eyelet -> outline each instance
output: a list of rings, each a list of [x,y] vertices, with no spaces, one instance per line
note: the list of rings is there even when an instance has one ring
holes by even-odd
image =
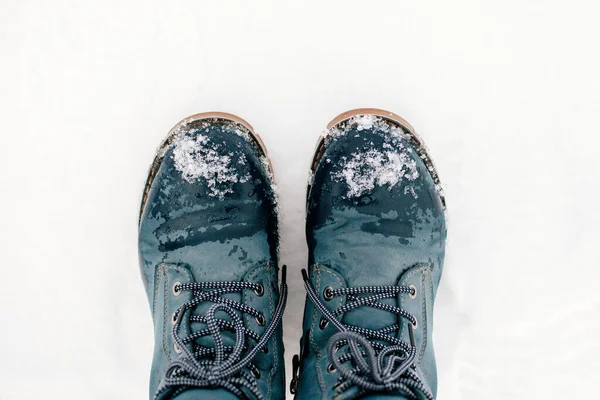
[[[410,284],[409,287],[411,290],[412,291],[408,293],[408,297],[411,299],[416,299],[417,295],[417,288],[414,284]]]
[[[257,369],[251,369],[250,371],[252,376],[256,379],[260,379],[261,375],[259,370]]]
[[[174,343],[174,350],[177,354],[181,354],[183,351],[178,345],[177,343]]]
[[[323,330],[329,325],[329,321],[326,318],[322,317],[319,323],[319,326],[321,330]]]
[[[177,310],[172,314],[171,321],[172,325],[175,325],[177,321],[178,317],[178,312]]]
[[[329,301],[333,299],[333,288],[329,286],[328,286],[326,287],[325,287],[323,292],[323,296],[326,301]]]
[[[327,367],[327,371],[330,373],[332,373],[336,372],[336,369],[334,365],[332,364],[334,363],[329,363]]]
[[[172,289],[173,295],[177,297],[178,296],[182,293],[181,284],[182,286],[181,282],[178,281],[174,283]],[[179,287],[179,289],[176,288]]]
[[[263,348],[263,352],[264,354],[268,354],[269,353],[269,349],[268,346],[264,346]]]
[[[264,287],[263,285],[259,283],[258,286],[258,288],[254,289],[254,293],[259,297],[262,297],[264,294]]]
[[[256,317],[255,318],[256,322],[261,326],[264,326],[265,324],[265,318],[263,314],[260,314]]]
[[[416,318],[414,319],[414,323],[411,322],[412,327],[413,325],[413,330],[416,330],[418,327],[418,322]]]

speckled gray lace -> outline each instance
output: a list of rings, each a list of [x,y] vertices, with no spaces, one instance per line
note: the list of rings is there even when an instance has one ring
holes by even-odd
[[[328,355],[332,366],[339,371],[341,376],[334,388],[340,394],[354,386],[358,387],[361,393],[376,392],[397,392],[411,399],[419,399],[417,391],[421,393],[429,400],[434,400],[433,396],[417,374],[415,360],[417,351],[415,343],[413,330],[417,323],[415,317],[401,308],[380,302],[379,300],[396,297],[400,293],[413,294],[413,289],[407,286],[378,286],[343,288],[335,289],[327,288],[324,294],[331,299],[336,296],[348,296],[345,304],[332,311],[325,306],[312,286],[307,273],[304,269],[302,272],[308,296],[312,302],[323,315],[326,321],[334,326],[339,331],[333,335],[328,342]],[[342,323],[337,317],[349,311],[362,306],[367,306],[391,312],[408,320],[409,344],[389,334],[396,334],[401,327],[398,323],[379,330],[372,330]],[[347,346],[347,352],[339,351]]]
[[[271,321],[261,337],[244,326],[243,322],[238,313],[251,315],[264,324],[264,315],[255,309],[244,304],[221,297],[222,294],[240,292],[246,289],[265,290],[259,284],[250,282],[198,282],[182,284],[174,289],[183,291],[190,290],[195,296],[175,312],[172,332],[175,348],[182,353],[182,357],[172,362],[169,366],[162,384],[155,395],[155,400],[170,390],[174,390],[169,397],[174,397],[178,394],[192,387],[224,388],[241,398],[248,398],[249,394],[259,400],[263,398],[255,381],[260,375],[260,371],[251,363],[259,351],[263,351],[281,322],[287,299],[287,285],[285,279],[285,266],[283,266],[279,300]],[[206,301],[215,302],[203,316],[190,315],[188,322],[200,322],[208,325],[205,329],[195,332],[184,338],[180,337],[179,333],[184,316],[188,310],[192,310],[201,303]],[[234,331],[236,340],[234,346],[224,346],[221,330]],[[214,341],[214,347],[203,347],[193,343],[196,339],[210,334]],[[214,315],[219,311],[227,314],[230,320],[219,319]],[[251,338],[255,343],[252,347],[247,337]],[[192,352],[189,348],[190,343],[194,344]]]

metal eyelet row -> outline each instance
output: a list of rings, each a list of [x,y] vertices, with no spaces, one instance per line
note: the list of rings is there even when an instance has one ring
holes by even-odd
[[[258,287],[252,291],[259,297],[263,296],[265,292],[264,287],[261,283],[258,283]],[[259,326],[264,326],[266,321],[264,316],[263,314],[259,314],[255,319]]]
[[[323,296],[324,300],[329,301],[331,301],[334,297],[333,292],[333,288],[330,286],[326,286],[323,291]],[[319,328],[322,330],[327,329],[325,328],[329,325],[329,321],[326,318],[322,317],[319,323]]]

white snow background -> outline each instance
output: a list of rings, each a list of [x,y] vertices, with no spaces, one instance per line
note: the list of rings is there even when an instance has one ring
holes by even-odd
[[[600,387],[600,227],[599,194],[600,98],[599,5],[592,1],[315,1],[150,1],[132,0],[50,1],[0,1],[0,108],[2,148],[0,159],[0,248],[2,252],[0,303],[0,399],[145,399],[153,345],[151,316],[137,268],[137,211],[147,172],[158,145],[175,122],[193,113],[215,110],[230,112],[247,119],[266,142],[275,170],[282,212],[282,262],[289,266],[290,293],[285,318],[286,367],[289,381],[292,355],[297,351],[305,293],[299,275],[307,260],[304,232],[304,201],[308,167],[318,135],[336,114],[356,107],[379,107],[406,117],[426,141],[442,178],[449,209],[449,239],[445,269],[436,304],[434,339],[438,359],[440,400],[597,398]]]

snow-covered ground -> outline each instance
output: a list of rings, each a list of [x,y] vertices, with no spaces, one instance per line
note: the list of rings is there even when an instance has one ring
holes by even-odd
[[[153,342],[150,315],[138,271],[136,241],[138,207],[147,171],[159,143],[177,120],[197,112],[216,110],[232,112],[248,120],[262,136],[269,150],[281,196],[282,224],[282,263],[289,265],[290,296],[284,322],[288,378],[292,356],[297,350],[304,299],[300,271],[307,259],[304,237],[304,198],[308,167],[317,138],[329,120],[341,112],[355,107],[379,107],[403,115],[426,140],[442,179],[449,209],[449,243],[445,270],[436,305],[434,340],[439,360],[439,400],[476,400],[593,398],[597,396],[600,367],[600,231],[598,150],[600,143],[600,66],[598,8],[596,2],[550,0],[485,2],[473,0],[439,1],[145,1],[141,0],[43,1],[2,1],[0,8],[0,107],[2,150],[0,161],[0,238],[2,282],[0,293],[0,399],[145,399]]]

